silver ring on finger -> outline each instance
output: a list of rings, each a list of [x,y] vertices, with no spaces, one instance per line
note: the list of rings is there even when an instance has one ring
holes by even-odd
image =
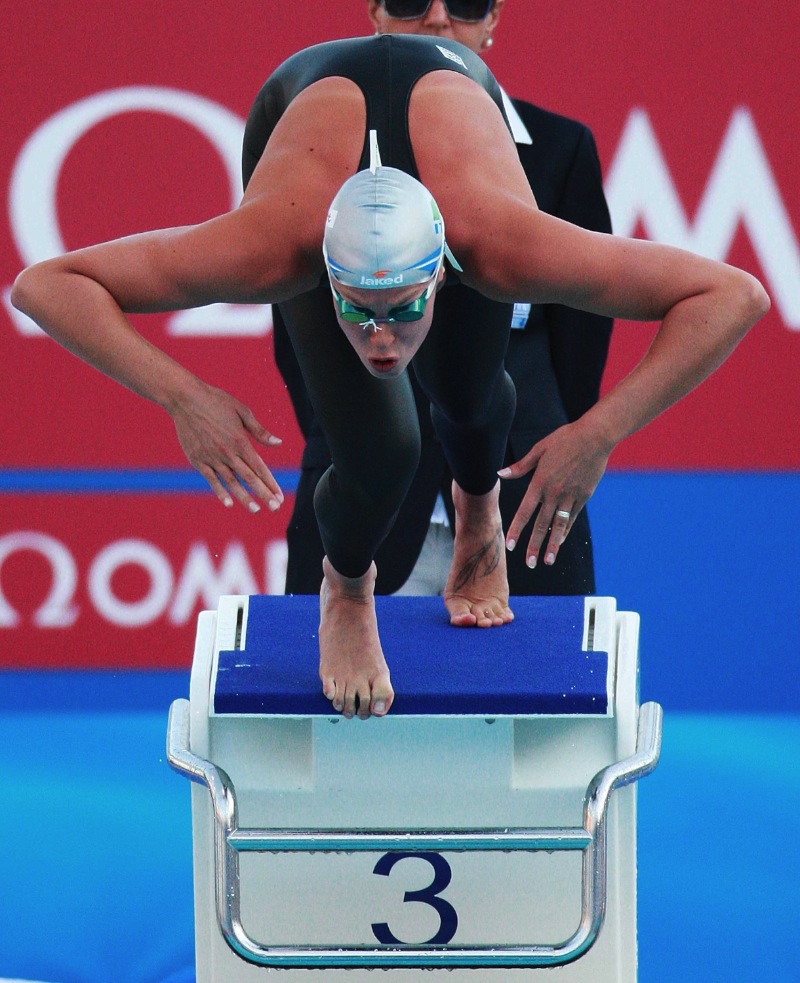
[[[558,509],[555,513],[556,517],[563,519],[567,521],[571,518],[571,514],[568,510]]]

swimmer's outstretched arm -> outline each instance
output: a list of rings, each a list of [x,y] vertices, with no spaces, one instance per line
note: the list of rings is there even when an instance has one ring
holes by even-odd
[[[513,546],[538,507],[527,555],[530,564],[537,563],[541,546],[552,526],[545,562],[552,562],[573,521],[598,484],[611,451],[623,439],[648,423],[710,375],[769,307],[769,298],[759,282],[743,271],[664,245],[589,232],[538,210],[502,116],[484,91],[467,79],[452,73],[433,73],[419,82],[411,98],[410,131],[421,179],[432,191],[446,222],[448,243],[465,270],[462,280],[488,296],[506,302],[556,303],[608,316],[662,323],[647,354],[629,375],[575,423],[556,431],[500,476],[515,478],[534,470],[529,490],[507,532],[507,545]]]
[[[67,349],[133,391],[163,407],[172,417],[180,443],[191,464],[206,478],[215,494],[227,506],[235,499],[254,512],[262,501],[274,510],[283,502],[282,492],[251,440],[267,447],[281,442],[263,427],[248,408],[228,394],[205,383],[136,332],[125,313],[165,311],[199,306],[218,301],[254,302],[278,299],[303,280],[302,269],[289,250],[265,252],[267,241],[281,241],[265,234],[270,217],[257,201],[198,226],[147,233],[84,249],[33,266],[19,275],[12,291],[12,303]]]
[[[718,368],[748,331],[769,308],[769,297],[756,279],[741,270],[662,245],[583,232],[537,212],[535,224],[551,259],[540,249],[536,285],[527,291],[545,299],[617,317],[661,322],[649,351],[634,369],[579,420],[538,443],[524,458],[502,473],[502,477],[516,477],[534,471],[529,489],[508,531],[507,543],[512,549],[524,527],[541,504],[527,549],[528,563],[536,562],[551,526],[545,561],[552,564],[578,513],[593,492],[616,445],[655,418],[697,386]]]
[[[418,84],[412,99],[411,131],[422,179],[431,190],[446,221],[449,246],[465,268],[464,281],[497,300],[556,303],[614,317],[661,323],[650,349],[634,370],[579,420],[553,433],[501,474],[514,479],[533,471],[529,489],[507,532],[506,544],[513,549],[527,523],[537,512],[527,550],[527,563],[535,565],[546,540],[545,563],[552,563],[576,516],[594,491],[616,444],[655,418],[709,376],[726,359],[745,334],[769,308],[768,296],[757,280],[740,270],[664,245],[589,232],[539,211],[501,117],[484,92],[463,78],[453,75]],[[458,140],[459,154],[448,152]]]
[[[172,416],[184,451],[225,505],[234,497],[251,510],[257,508],[256,498],[277,509],[283,498],[277,483],[250,441],[268,445],[277,442],[243,405],[223,391],[210,387],[139,335],[125,317],[125,313],[168,311],[215,303],[275,303],[314,288],[323,272],[321,245],[327,209],[341,183],[356,169],[363,140],[364,106],[356,86],[341,79],[330,79],[323,93],[315,85],[296,98],[276,127],[239,208],[197,226],[146,233],[81,250],[30,268],[19,275],[12,292],[12,303],[69,350],[135,392],[161,405]]]

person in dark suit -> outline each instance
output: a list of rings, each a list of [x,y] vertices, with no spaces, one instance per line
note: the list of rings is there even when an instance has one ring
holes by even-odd
[[[518,460],[539,440],[562,425],[576,420],[597,401],[613,325],[612,319],[556,305],[538,306],[517,305],[505,365],[517,388],[517,409],[509,439],[506,463]],[[450,473],[431,423],[428,402],[411,372],[422,431],[422,460],[394,527],[377,554],[377,593],[442,593],[452,552],[453,510]],[[541,210],[593,231],[611,232],[611,224],[602,186],[601,169],[593,136],[587,126],[524,101],[505,98],[505,104],[524,170]],[[286,594],[311,594],[320,591],[324,551],[313,507],[315,486],[330,464],[330,453],[312,409],[280,308],[274,308],[274,344],[276,363],[286,384],[301,431],[306,441],[293,512],[287,529],[288,555]],[[443,0],[433,0],[419,16],[408,18],[425,6],[422,0],[368,0],[368,14],[377,33],[415,33],[453,38],[480,54],[490,49],[504,0],[468,0],[451,11]],[[586,509],[582,510],[559,554],[558,563],[527,567],[523,553],[508,554],[509,585],[512,594],[590,594],[596,592],[591,534]],[[497,316],[481,296],[462,286],[441,293],[436,316],[455,324],[485,307],[487,317]],[[516,512],[528,485],[525,481],[504,481],[499,504],[505,529]],[[465,14],[479,20],[458,20]]]

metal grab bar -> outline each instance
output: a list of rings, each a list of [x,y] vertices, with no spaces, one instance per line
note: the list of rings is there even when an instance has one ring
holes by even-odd
[[[359,831],[341,830],[235,830],[228,837],[228,841],[238,852],[312,852],[308,842],[313,839],[313,852],[359,852],[423,851],[454,852],[475,851],[546,850],[550,851],[583,849],[589,845],[591,837],[581,828],[547,828],[540,829],[528,828],[445,831],[364,829]]]
[[[604,768],[593,777],[584,796],[583,827],[560,827],[469,830],[320,830],[238,829],[236,791],[224,770],[192,753],[189,747],[189,701],[175,700],[170,709],[167,739],[167,758],[174,770],[209,789],[215,818],[215,886],[217,918],[221,933],[232,950],[248,962],[274,968],[527,968],[564,965],[584,955],[596,941],[605,919],[607,875],[607,810],[611,792],[651,774],[658,762],[661,744],[663,710],[654,701],[640,706],[635,754]],[[265,946],[248,937],[240,918],[239,852],[284,852],[423,851],[510,851],[582,850],[582,910],[578,928],[565,942],[556,945],[382,946]]]

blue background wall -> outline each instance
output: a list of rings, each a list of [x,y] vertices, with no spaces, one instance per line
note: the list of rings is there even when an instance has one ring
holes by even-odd
[[[800,864],[796,817],[800,814],[800,696],[796,673],[799,534],[791,519],[800,505],[800,478],[790,475],[676,475],[608,474],[596,496],[593,511],[601,592],[618,597],[620,608],[641,613],[642,697],[663,703],[666,713],[662,761],[639,791],[640,983],[750,983],[757,977],[780,983],[800,981],[796,893]],[[171,772],[163,756],[168,704],[188,692],[188,673],[7,673],[0,683],[0,781],[7,801],[0,815],[0,974],[57,983],[191,983],[193,958],[191,843],[188,783]],[[788,517],[782,529],[775,513]]]
[[[796,473],[693,473],[651,474],[611,472],[605,476],[589,506],[596,543],[598,592],[617,597],[621,609],[638,611],[642,617],[642,696],[660,700],[666,708],[704,712],[800,712],[798,617],[800,613],[800,476]]]

